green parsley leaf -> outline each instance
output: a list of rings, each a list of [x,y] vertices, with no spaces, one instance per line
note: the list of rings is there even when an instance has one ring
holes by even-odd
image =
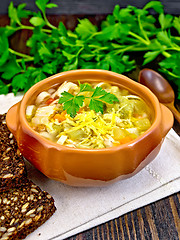
[[[61,104],[71,100],[74,98],[74,95],[71,94],[65,91],[61,94],[60,100],[59,98],[59,103],[61,103]]]
[[[91,99],[94,98],[98,99],[97,98],[97,96],[99,100],[109,104],[113,104],[115,102],[119,102],[118,98],[113,94],[107,92],[103,89],[100,87],[96,87],[93,94],[92,93]]]
[[[75,58],[76,56],[77,55],[71,54],[63,50],[62,53],[68,60],[71,60]]]
[[[8,9],[8,14],[11,21],[11,25],[13,25],[17,23],[19,24],[17,25],[20,25],[20,21],[18,17],[17,11],[18,10],[14,7],[13,2],[10,2]]]
[[[45,74],[46,73],[53,75],[52,74],[56,73],[57,69],[56,64],[57,66],[57,62],[56,61],[52,61],[54,62],[48,63],[43,65],[42,70]]]
[[[63,23],[61,21],[58,26],[58,29],[62,36],[67,36],[67,30]]]
[[[66,110],[69,115],[70,115],[73,119],[78,111],[79,111],[80,107],[82,107],[83,103],[83,100],[86,98],[83,96],[75,96],[65,91],[60,95],[62,95],[59,100],[59,103],[63,104],[63,109]]]
[[[89,107],[90,109],[95,111],[96,112],[101,112],[103,115],[104,109],[104,105],[108,103],[109,104],[113,104],[115,102],[119,102],[118,98],[114,95],[105,91],[105,90],[100,87],[96,87],[94,91],[94,92],[90,98],[91,99],[90,102]]]
[[[163,14],[165,13],[161,13],[159,16],[159,22],[161,26],[162,30],[164,30],[172,26],[172,24],[173,16],[168,14],[166,15]]]
[[[170,37],[166,31],[161,31],[163,32],[159,32],[157,35],[157,39],[160,40],[158,41],[165,45],[167,46],[171,46],[172,42]]]
[[[79,23],[77,27],[76,26],[76,31],[79,35],[81,39],[86,39],[92,35],[93,34],[97,32],[97,30],[96,26],[95,26],[87,19],[81,19],[83,20],[79,20]]]
[[[177,97],[180,101],[180,68],[179,64],[180,60],[180,54],[178,53],[174,53],[168,58],[162,60],[159,64],[162,67],[158,69],[160,70],[159,71],[167,75],[167,79],[171,82],[172,81],[177,88]]]
[[[92,111],[93,110],[98,113],[99,112],[101,112],[103,115],[104,107],[104,103],[98,99],[96,99],[92,98],[90,101],[89,107]]]
[[[99,98],[100,100],[109,104],[112,104],[116,102],[119,102],[118,98],[113,94],[109,93],[105,93],[104,95]]]
[[[35,2],[38,8],[44,13],[46,8],[46,4],[50,1],[48,0],[42,0],[44,1],[40,0],[36,0],[36,2]]]
[[[0,67],[0,72],[3,72],[1,76],[3,78],[7,80],[9,80],[15,76],[17,74],[21,72],[21,68],[19,64],[17,63],[15,58],[13,56],[6,64],[5,66]]]
[[[179,17],[175,17],[173,23],[174,28],[176,28],[176,29],[180,35],[180,15]]]
[[[25,8],[27,4],[25,3],[21,3],[23,4],[19,4],[17,7],[17,15],[19,20],[21,21],[22,18],[27,18],[31,15],[33,15],[33,12],[30,11],[25,9]]]
[[[80,84],[79,82],[80,88],[80,92],[83,92],[87,91],[94,92],[94,90],[91,86],[91,85],[87,83],[83,84]]]
[[[152,1],[148,2],[144,7],[143,10],[146,10],[152,8],[158,13],[162,13],[164,8],[164,7],[160,1]]]
[[[76,58],[72,60],[75,60],[71,62],[67,62],[64,64],[63,71],[67,71],[77,69],[78,63],[78,59]]]
[[[143,63],[143,65],[144,65],[152,61],[159,55],[161,51],[157,51],[159,50],[155,51],[150,51],[146,53],[145,53],[144,57],[145,59]]]
[[[53,3],[48,3],[47,5],[46,3],[46,8],[51,8],[58,7],[58,5]]]
[[[10,55],[8,50],[9,46],[8,40],[6,36],[4,35],[6,34],[2,34],[0,37],[0,66],[1,66],[6,63],[9,58],[9,54]]]
[[[46,24],[43,18],[41,17],[33,17],[28,21],[34,26],[44,26]]]
[[[7,94],[9,90],[9,88],[1,79],[0,81],[0,94]]]
[[[105,90],[100,87],[96,87],[94,91],[94,92],[91,97],[94,98],[92,97],[97,97],[98,95],[98,97],[102,96],[107,93]]]
[[[42,61],[45,56],[52,57],[53,57],[53,55],[50,50],[47,46],[46,44],[45,46],[45,44],[41,42],[38,47],[39,49],[38,50],[40,58],[41,56]]]
[[[12,82],[12,86],[15,90],[16,88],[16,91],[24,89],[26,84],[27,79],[25,78],[24,74],[19,74],[15,76],[14,75]]]

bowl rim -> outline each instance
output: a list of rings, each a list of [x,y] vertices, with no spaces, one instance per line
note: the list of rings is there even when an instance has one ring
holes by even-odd
[[[49,147],[54,147],[58,149],[59,150],[65,150],[69,152],[75,152],[77,151],[83,153],[93,153],[100,154],[103,152],[114,152],[118,150],[133,147],[133,145],[141,141],[147,136],[153,132],[159,125],[161,120],[161,116],[160,105],[158,100],[156,96],[145,86],[129,78],[124,75],[107,70],[97,69],[79,69],[75,70],[72,70],[58,73],[51,76],[43,80],[42,80],[31,87],[24,95],[20,103],[19,114],[18,112],[19,116],[20,122],[24,124],[23,128],[26,128],[28,132],[33,138],[37,139],[40,143]],[[45,84],[45,85],[56,79],[71,75],[73,75],[71,74],[77,75],[81,73],[87,73],[91,74],[94,73],[101,75],[99,74],[106,74],[106,75],[118,78],[122,78],[124,82],[131,81],[131,84],[137,88],[141,89],[143,93],[145,93],[148,98],[150,101],[154,109],[154,120],[150,128],[143,133],[143,134],[139,136],[135,139],[127,143],[120,145],[106,148],[96,149],[92,149],[74,148],[58,144],[47,139],[38,134],[36,131],[31,128],[25,116],[25,111],[29,98],[34,94],[35,90],[38,92],[37,90]],[[91,79],[87,77],[88,81],[89,80]]]

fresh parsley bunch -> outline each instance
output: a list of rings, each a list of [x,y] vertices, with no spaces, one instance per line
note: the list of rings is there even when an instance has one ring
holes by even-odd
[[[148,3],[141,10],[131,5],[121,9],[119,5],[115,6],[113,13],[107,16],[106,20],[102,22],[100,28],[94,25],[86,18],[80,19],[78,24],[74,31],[68,30],[61,21],[57,26],[53,26],[48,20],[46,14],[46,9],[56,7],[58,5],[49,2],[49,0],[36,0],[36,4],[40,12],[32,12],[25,9],[26,4],[22,3],[15,7],[11,1],[8,10],[10,24],[5,27],[0,27],[0,94],[5,94],[9,92],[26,91],[34,84],[50,75],[60,72],[75,69],[104,69],[125,74],[131,71],[137,67],[136,56],[142,55],[142,68],[155,60],[158,62],[158,69],[165,77],[176,85],[178,90],[178,97],[180,100],[180,69],[179,65],[180,57],[180,17],[164,13],[162,2],[156,1],[152,1]],[[31,37],[27,40],[26,45],[30,50],[29,55],[17,51],[11,48],[10,41],[12,35],[25,29],[32,32]],[[25,18],[29,20],[29,24],[25,25],[21,22]],[[150,14],[149,9],[154,9],[155,15]]]

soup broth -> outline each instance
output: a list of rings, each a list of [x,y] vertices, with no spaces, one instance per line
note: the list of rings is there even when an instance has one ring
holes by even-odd
[[[26,108],[26,118],[30,126],[43,137],[49,140],[65,146],[76,148],[95,149],[106,148],[116,146],[127,143],[135,139],[149,129],[152,123],[150,107],[145,103],[143,99],[136,95],[132,94],[127,89],[122,89],[117,86],[104,82],[94,83],[90,84],[92,88],[100,87],[106,91],[113,94],[118,98],[119,102],[111,104],[104,104],[104,109],[103,113],[94,111],[89,108],[89,99],[85,98],[83,105],[74,117],[72,117],[63,109],[63,105],[59,103],[59,99],[64,91],[68,92],[74,95],[78,94],[80,89],[79,85],[71,82],[64,82],[62,85],[54,87],[42,92],[38,95],[33,103]],[[82,93],[84,96],[88,97],[91,93],[87,91]]]

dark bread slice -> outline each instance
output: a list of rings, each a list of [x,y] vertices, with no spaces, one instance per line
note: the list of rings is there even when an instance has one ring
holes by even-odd
[[[36,229],[52,216],[56,209],[54,205],[54,200],[47,192],[43,191],[36,185],[30,181],[25,185],[20,186],[22,187],[11,189],[6,192],[0,193],[0,206],[1,204],[0,213],[0,239],[7,240],[11,239],[15,240],[20,239],[24,239],[25,237]]]
[[[27,173],[24,160],[18,148],[17,143],[14,137],[7,127],[6,122],[6,114],[2,114],[4,115],[0,115],[0,146],[1,144],[0,151],[0,192],[7,191],[8,189],[16,187],[27,183]]]

